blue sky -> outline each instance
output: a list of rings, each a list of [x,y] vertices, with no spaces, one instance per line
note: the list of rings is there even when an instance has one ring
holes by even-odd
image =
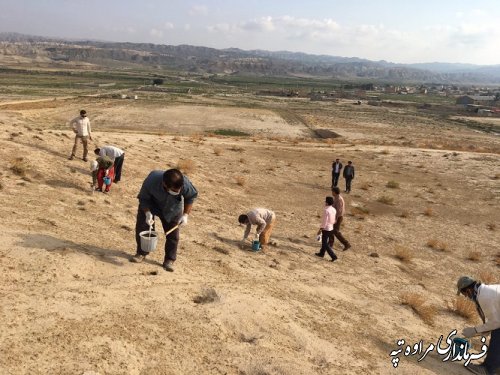
[[[10,31],[36,35],[84,39],[94,39],[114,41],[147,42],[162,44],[189,44],[220,48],[236,47],[246,49],[284,50],[372,59],[406,63],[439,61],[484,64],[500,64],[500,0],[433,0],[359,0],[355,1],[319,0],[232,0],[183,0],[99,0],[0,0],[0,32]]]

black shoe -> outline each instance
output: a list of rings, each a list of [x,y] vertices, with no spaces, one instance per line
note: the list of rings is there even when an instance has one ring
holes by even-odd
[[[163,267],[165,270],[166,271],[170,272],[174,272],[174,270],[173,261],[169,260],[167,260],[167,261],[163,263]]]
[[[315,253],[314,255],[318,257],[322,258],[325,256],[320,254],[321,253]]]
[[[345,245],[343,251],[347,251],[350,247],[351,249],[351,246],[349,243]]]
[[[332,259],[331,258],[330,262],[335,262],[338,258],[337,257]]]
[[[72,156],[69,157],[68,160],[73,160],[74,158],[73,154]]]
[[[87,162],[89,160],[86,158],[81,159],[85,162]]]

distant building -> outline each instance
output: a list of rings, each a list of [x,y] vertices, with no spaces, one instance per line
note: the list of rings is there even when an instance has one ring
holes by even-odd
[[[458,105],[462,105],[466,106],[469,105],[490,106],[494,105],[495,100],[495,96],[487,96],[467,95],[465,96],[461,96],[456,99],[456,104]]]

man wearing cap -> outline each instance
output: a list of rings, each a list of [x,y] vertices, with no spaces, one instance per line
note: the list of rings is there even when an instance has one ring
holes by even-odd
[[[88,140],[92,140],[90,122],[86,114],[86,110],[80,110],[80,116],[74,119],[69,123],[72,129],[75,134],[75,139],[74,144],[71,155],[68,160],[72,160],[75,156],[77,150],[79,139],[82,143],[83,147],[83,160],[87,162],[88,146]]]
[[[158,216],[161,221],[164,232],[167,233],[165,245],[165,253],[163,267],[166,271],[173,272],[174,270],[173,266],[176,256],[179,239],[179,227],[187,224],[189,215],[194,201],[197,197],[198,193],[196,189],[187,177],[182,174],[178,169],[170,169],[166,171],[155,170],[151,172],[145,180],[138,195],[139,205],[136,222],[136,255],[130,259],[131,262],[138,263],[142,262],[148,253],[141,250],[140,232],[149,230],[150,226],[154,227],[154,216]]]
[[[489,332],[491,334],[487,355],[482,365],[468,364],[467,369],[475,374],[488,375],[495,375],[500,373],[500,285],[486,285],[467,276],[461,276],[457,283],[457,295],[461,294],[470,299],[475,303],[478,313],[483,321],[482,325],[471,327],[467,327],[462,330],[462,335],[467,338],[478,335],[484,335]]]

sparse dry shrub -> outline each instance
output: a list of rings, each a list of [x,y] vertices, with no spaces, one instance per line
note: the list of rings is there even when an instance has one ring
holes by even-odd
[[[450,251],[447,244],[444,242],[440,241],[436,239],[429,239],[426,244],[427,244],[427,246],[435,250],[444,251],[442,252],[449,251]]]
[[[479,261],[481,258],[481,252],[477,251],[470,251],[467,257],[467,260],[474,261]]]
[[[413,254],[409,248],[402,246],[397,245],[395,249],[395,257],[401,261],[404,262],[410,262],[413,258]]]
[[[386,149],[383,150],[382,151],[381,149],[380,154],[387,155],[389,154],[389,151]]]
[[[333,145],[335,144],[335,140],[332,138],[327,138],[325,141],[325,143],[329,145]]]
[[[407,210],[403,210],[399,216],[402,218],[408,218],[410,216],[410,212]]]
[[[244,158],[240,158],[239,161],[240,163],[245,164],[246,162],[246,160]]]
[[[427,207],[424,211],[423,213],[424,215],[429,217],[434,216],[434,213],[432,207]]]
[[[351,208],[351,212],[353,215],[360,216],[365,216],[369,214],[371,212],[366,207],[358,206]]]
[[[476,309],[474,302],[462,296],[458,296],[447,306],[449,311],[457,315],[467,319],[468,321],[472,321],[476,318],[477,314]]]
[[[219,147],[217,147],[213,149],[215,155],[217,156],[221,156],[223,153],[223,149]]]
[[[365,182],[360,185],[360,189],[364,190],[366,191],[367,189],[368,191],[371,186],[369,183]]]
[[[492,177],[495,181],[496,180],[500,179],[500,173],[496,173],[498,174],[496,174]]]
[[[437,312],[437,309],[433,306],[425,302],[427,302],[425,297],[417,293],[413,292],[407,292],[400,295],[401,304],[406,305],[412,308],[415,313],[427,324],[432,325]]]
[[[236,176],[235,179],[236,183],[240,186],[245,186],[246,182],[246,178],[243,176]]]
[[[393,205],[394,203],[394,198],[388,196],[382,195],[376,200],[379,202],[388,205]]]
[[[487,225],[487,229],[489,229],[491,231],[495,231],[496,229],[496,224],[494,223],[488,223]]]
[[[189,141],[189,142],[194,143],[200,144],[200,143],[204,141],[204,139],[202,135],[198,134],[194,134],[190,136]]]
[[[236,146],[232,146],[230,149],[231,151],[238,152],[244,152],[244,148]]]
[[[12,160],[10,169],[13,172],[17,175],[23,177],[30,171],[31,167],[30,163],[29,162],[26,158],[22,157],[19,157]]]
[[[4,189],[4,185],[2,181],[0,181],[0,191]]]
[[[481,270],[479,274],[479,278],[483,283],[488,284],[496,284],[498,281],[498,277],[497,273],[493,272],[490,270]]]
[[[498,253],[495,258],[494,261],[499,268],[500,266],[500,253]]]
[[[220,300],[220,297],[215,290],[216,289],[210,288],[204,288],[201,293],[193,298],[193,302],[194,302],[198,304],[205,304],[215,302]]]
[[[196,170],[196,165],[194,161],[190,159],[182,159],[178,161],[176,168],[180,170],[184,173],[188,175],[192,173]]]
[[[172,139],[172,141],[179,141],[182,139],[178,136],[174,136]]]
[[[392,181],[388,181],[386,185],[387,188],[396,189],[397,189],[401,186],[400,185],[398,182],[391,180]]]

